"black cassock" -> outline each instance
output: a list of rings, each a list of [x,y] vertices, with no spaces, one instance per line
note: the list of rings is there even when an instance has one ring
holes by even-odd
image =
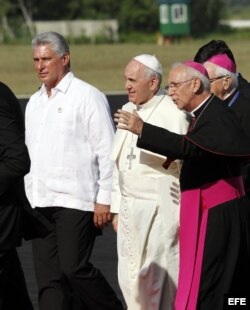
[[[141,136],[138,140],[137,146],[166,156],[170,158],[182,159],[183,163],[180,178],[180,183],[182,195],[180,217],[180,269],[175,308],[177,310],[209,310],[213,309],[222,310],[224,301],[228,295],[244,297],[250,295],[250,207],[248,198],[244,194],[244,189],[241,174],[241,167],[250,157],[250,139],[242,128],[240,123],[233,111],[215,96],[211,96],[195,113],[196,121],[192,130],[185,135],[179,135],[158,127],[145,123]]]

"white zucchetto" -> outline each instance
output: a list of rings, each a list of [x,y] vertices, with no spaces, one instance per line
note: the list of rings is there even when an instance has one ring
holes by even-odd
[[[158,73],[162,75],[163,72],[161,63],[158,60],[154,55],[144,54],[134,57],[133,59],[141,63],[147,67]]]

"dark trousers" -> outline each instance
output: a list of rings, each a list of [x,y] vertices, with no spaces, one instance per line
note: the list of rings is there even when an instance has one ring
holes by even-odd
[[[44,214],[53,225],[53,230],[48,236],[43,239],[37,239],[32,242],[33,247],[34,263],[39,292],[39,310],[76,310],[80,309],[97,310],[116,310],[123,309],[122,304],[109,284],[99,270],[92,265],[89,260],[93,247],[97,231],[93,223],[93,213],[71,209],[58,207],[38,208],[38,210]],[[72,305],[72,295],[78,300],[78,305]]]
[[[15,310],[19,309],[26,310],[33,310],[33,308],[28,292],[22,268],[16,249],[12,249],[4,252],[0,252],[0,310]]]

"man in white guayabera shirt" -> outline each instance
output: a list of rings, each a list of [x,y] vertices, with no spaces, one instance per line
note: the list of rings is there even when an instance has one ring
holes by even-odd
[[[129,310],[172,310],[173,306],[177,284],[179,257],[178,239],[179,217],[179,173],[181,163],[154,153],[143,150],[136,147],[137,136],[125,130],[117,129],[111,155],[112,159],[116,161],[116,166],[114,171],[111,209],[111,213],[117,213],[113,221],[113,226],[117,231],[118,253],[118,276],[120,286]],[[174,132],[183,134],[187,133],[188,123],[185,113],[179,110],[171,99],[161,87],[162,75],[162,66],[155,56],[144,54],[134,57],[129,63],[124,70],[125,82],[125,87],[128,92],[129,102],[121,108],[128,111],[135,110],[143,120],[152,124],[169,129]]]
[[[60,34],[53,32],[45,32],[36,36],[32,41],[34,65],[42,84],[41,88],[30,98],[26,110],[26,141],[31,159],[31,169],[25,180],[25,185],[28,199],[33,207],[46,216],[53,226],[53,230],[45,239],[37,239],[33,243],[34,262],[39,291],[39,310],[72,310],[73,306],[68,301],[71,294],[86,305],[87,309],[114,310],[123,309],[122,305],[100,271],[91,264],[89,260],[97,233],[111,220],[110,206],[113,164],[109,157],[114,130],[107,101],[104,95],[94,87],[76,78],[70,70],[70,56],[68,44]]]

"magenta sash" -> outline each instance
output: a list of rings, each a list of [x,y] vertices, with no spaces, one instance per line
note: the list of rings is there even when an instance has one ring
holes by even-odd
[[[201,187],[201,188],[189,190],[182,192],[180,218],[180,267],[178,285],[175,303],[175,310],[195,310],[198,296],[202,264],[205,238],[207,224],[208,210],[218,205],[245,195],[243,184],[242,177],[235,177],[224,180],[220,180],[216,182],[207,184]]]

